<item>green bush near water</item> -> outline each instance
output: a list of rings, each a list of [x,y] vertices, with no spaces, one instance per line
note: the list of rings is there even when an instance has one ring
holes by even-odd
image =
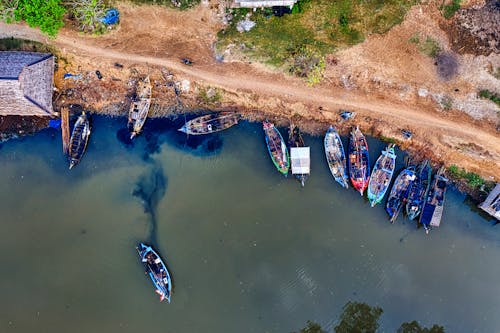
[[[459,167],[455,165],[451,165],[447,170],[449,174],[452,178],[466,180],[469,186],[473,188],[477,188],[485,184],[485,180],[483,179],[477,174],[473,172],[468,172],[463,168],[459,168]]]
[[[288,70],[295,64],[296,51],[304,48],[323,57],[337,49],[356,44],[364,40],[365,36],[372,33],[383,33],[402,21],[409,8],[418,2],[417,0],[375,0],[371,1],[357,0],[324,0],[308,1],[301,0],[292,9],[292,14],[286,14],[281,17],[271,16],[262,10],[252,13],[251,20],[256,22],[256,26],[248,32],[243,33],[237,32],[236,25],[242,17],[238,11],[233,12],[234,18],[231,24],[218,34],[219,41],[218,48],[223,49],[230,44],[241,46],[242,52],[257,60],[262,61],[270,65]]]

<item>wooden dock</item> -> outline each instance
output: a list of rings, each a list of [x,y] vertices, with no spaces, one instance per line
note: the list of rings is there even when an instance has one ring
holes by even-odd
[[[67,107],[63,107],[62,109],[61,107],[61,123],[62,143],[63,153],[68,155],[69,143],[70,139],[69,120],[69,110]]]
[[[479,207],[489,214],[494,217],[498,220],[500,220],[500,183],[497,183],[495,187],[490,193],[486,199],[483,203],[479,205]]]

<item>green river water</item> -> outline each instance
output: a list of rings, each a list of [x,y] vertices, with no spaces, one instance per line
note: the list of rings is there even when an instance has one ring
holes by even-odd
[[[79,166],[70,171],[62,154],[59,132],[50,128],[32,136],[3,143],[0,148],[0,206],[1,214],[0,332],[256,332],[290,332],[304,327],[307,320],[314,320],[330,331],[335,325],[344,305],[349,301],[365,302],[383,309],[380,332],[395,332],[402,322],[417,320],[424,326],[443,325],[447,332],[500,332],[500,234],[492,222],[464,203],[464,196],[453,190],[448,191],[442,225],[427,236],[411,222],[401,217],[391,226],[382,205],[373,208],[353,190],[344,190],[333,180],[324,157],[322,138],[304,136],[311,149],[311,176],[303,189],[290,175],[287,180],[275,169],[268,155],[260,124],[242,123],[218,135],[190,139],[175,130],[182,121],[148,120],[145,132],[132,145],[123,140],[125,120],[93,117],[93,131],[87,152]],[[134,246],[141,241],[152,243],[167,262],[174,281],[172,304],[160,303],[140,263]],[[385,144],[369,138],[372,165]],[[403,153],[398,151],[398,172],[403,166]]]

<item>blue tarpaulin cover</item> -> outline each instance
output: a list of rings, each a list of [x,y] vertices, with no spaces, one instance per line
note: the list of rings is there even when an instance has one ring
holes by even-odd
[[[107,9],[106,15],[102,18],[99,20],[103,23],[107,25],[110,25],[118,23],[119,19],[119,13],[117,9],[113,8],[108,10]]]
[[[49,121],[49,127],[54,128],[60,128],[61,124],[61,119],[52,119],[50,120]]]

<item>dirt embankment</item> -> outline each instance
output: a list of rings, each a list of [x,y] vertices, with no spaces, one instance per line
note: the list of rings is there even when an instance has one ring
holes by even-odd
[[[329,123],[336,123],[344,133],[356,123],[365,131],[375,135],[393,138],[416,155],[430,157],[440,163],[455,164],[478,173],[488,179],[498,179],[500,172],[500,138],[497,130],[498,110],[492,102],[476,99],[477,87],[495,90],[499,82],[489,71],[491,67],[500,67],[500,59],[497,54],[478,57],[454,54],[446,32],[440,26],[442,18],[437,7],[432,4],[413,7],[403,23],[384,35],[369,36],[365,42],[329,57],[324,83],[310,88],[301,80],[274,71],[261,65],[242,62],[218,62],[215,58],[213,47],[220,24],[216,0],[186,12],[180,12],[153,6],[120,5],[121,21],[119,28],[101,37],[83,36],[71,30],[63,30],[56,40],[47,40],[36,31],[20,25],[0,25],[0,36],[12,36],[43,41],[56,46],[61,52],[60,66],[55,80],[62,93],[57,99],[57,105],[75,103],[103,114],[126,115],[130,101],[127,97],[133,94],[135,79],[149,74],[155,85],[152,117],[199,108],[224,109],[237,109],[247,118],[259,120],[266,117],[285,122],[291,118],[310,132],[321,134]],[[429,37],[435,39],[444,53],[451,55],[457,64],[457,69],[449,79],[441,77],[433,59],[421,53],[416,45],[408,41],[416,34],[422,41]],[[357,112],[356,119],[340,124],[338,113],[342,108]],[[401,136],[401,129],[412,130],[413,139],[405,141]],[[75,80],[62,78],[64,73],[82,74]],[[190,58],[194,63],[191,67],[180,63],[180,58]],[[97,78],[96,70],[103,74],[102,80]]]

